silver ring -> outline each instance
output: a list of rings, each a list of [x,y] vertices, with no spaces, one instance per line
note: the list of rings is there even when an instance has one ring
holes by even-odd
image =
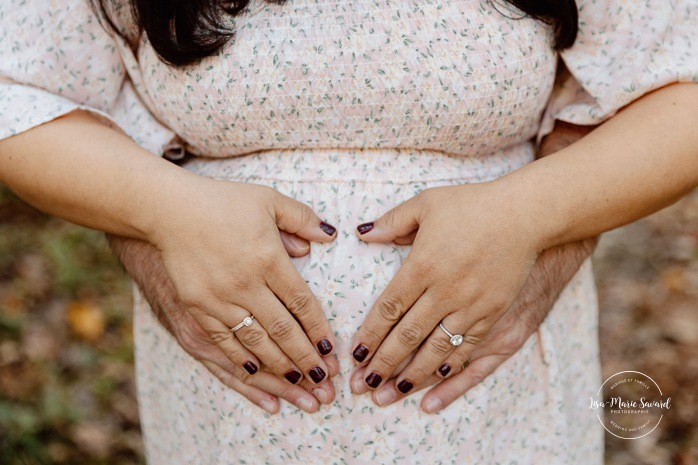
[[[243,321],[234,327],[230,329],[233,333],[242,328],[242,327],[246,327],[251,325],[254,321],[255,320],[254,316],[248,316],[243,319]]]
[[[463,335],[461,335],[453,334],[446,329],[443,325],[442,323],[439,323],[440,328],[450,337],[450,343],[454,346],[458,346],[462,343],[464,339]]]

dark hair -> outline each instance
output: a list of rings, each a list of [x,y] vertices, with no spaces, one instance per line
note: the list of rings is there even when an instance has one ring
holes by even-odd
[[[174,66],[188,65],[213,54],[234,36],[234,31],[226,22],[229,17],[237,15],[248,5],[249,0],[128,0],[137,25],[146,35],[153,48],[163,61]],[[501,0],[517,7],[527,15],[551,25],[554,33],[554,47],[558,50],[568,48],[574,43],[578,29],[578,14],[575,0]],[[107,7],[108,0],[92,0],[93,5],[114,31],[121,33],[112,20]],[[285,0],[268,0],[277,3],[281,3]]]

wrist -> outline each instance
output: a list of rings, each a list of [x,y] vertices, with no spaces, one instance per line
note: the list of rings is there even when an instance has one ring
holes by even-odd
[[[158,247],[162,241],[175,235],[179,236],[185,233],[187,225],[201,224],[194,219],[188,217],[189,212],[199,212],[203,210],[195,203],[203,196],[200,181],[210,181],[166,161],[168,166],[154,175],[147,175],[148,186],[143,190],[144,194],[136,205],[133,223],[141,234],[139,238]]]
[[[534,252],[539,253],[548,247],[549,236],[553,226],[543,210],[537,193],[529,181],[528,176],[516,176],[512,173],[488,183],[491,192],[485,194],[493,199],[497,199],[497,205],[492,208],[498,211],[502,226],[507,224],[503,232],[513,234],[518,241],[524,243]]]

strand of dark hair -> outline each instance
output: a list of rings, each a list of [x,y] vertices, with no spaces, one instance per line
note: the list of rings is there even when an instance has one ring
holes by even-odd
[[[192,64],[215,53],[235,35],[234,29],[226,23],[229,17],[237,15],[247,7],[249,0],[234,0],[224,2],[220,0],[128,0],[136,23],[141,31],[145,33],[152,47],[163,61],[173,66],[183,66]],[[574,43],[578,29],[578,14],[575,0],[504,0],[530,16],[551,25],[554,37],[554,49],[561,50],[569,47]],[[109,0],[91,0],[96,12],[106,21],[108,27],[117,33],[121,33],[112,20],[108,6]],[[276,4],[285,0],[274,0]]]

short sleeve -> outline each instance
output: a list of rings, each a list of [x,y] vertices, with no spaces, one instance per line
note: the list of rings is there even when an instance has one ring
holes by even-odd
[[[577,0],[579,11],[579,33],[574,46],[560,54],[570,74],[569,78],[555,89],[550,108],[553,118],[581,125],[597,124],[614,115],[618,110],[647,93],[669,84],[679,82],[698,82],[698,0]]]
[[[78,109],[90,111],[105,122],[125,132],[147,149],[156,153],[173,135],[149,114],[129,83],[114,37],[105,30],[91,8],[89,0],[67,0],[46,2],[42,0],[1,0],[0,6],[0,139],[10,137]]]

